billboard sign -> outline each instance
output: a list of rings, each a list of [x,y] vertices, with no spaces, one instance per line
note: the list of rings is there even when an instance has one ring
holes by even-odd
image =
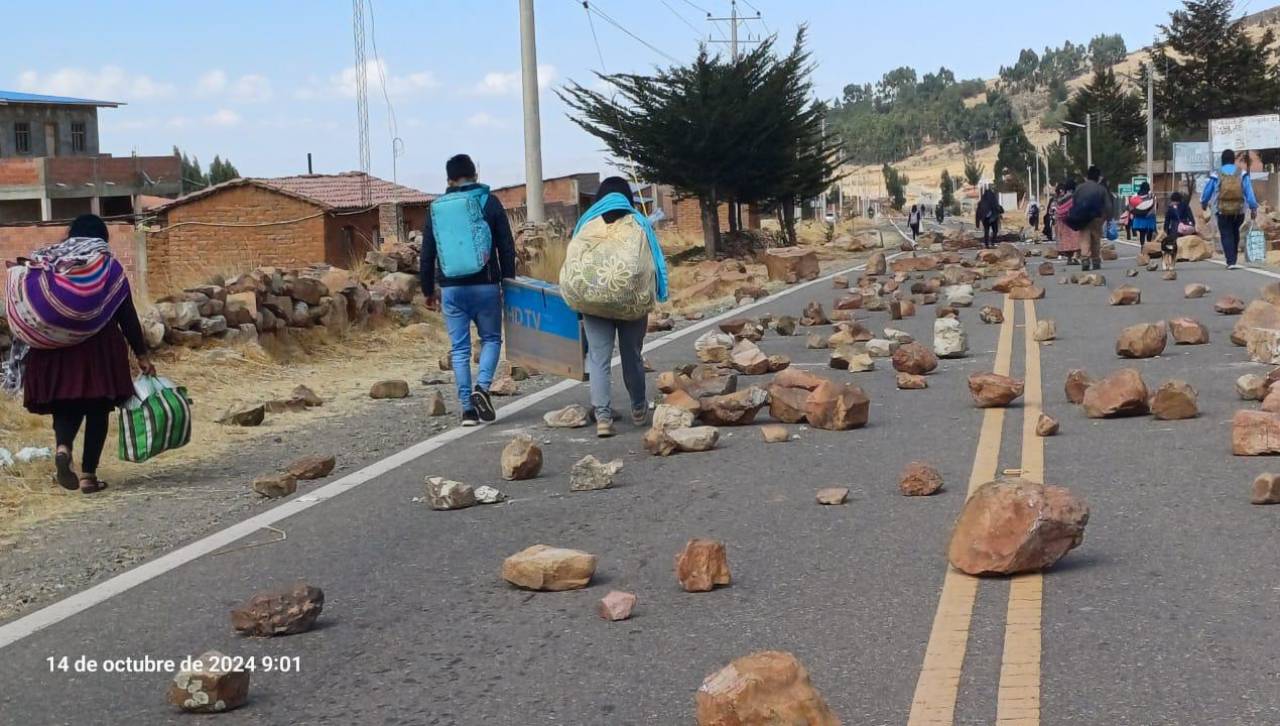
[[[1259,150],[1280,148],[1280,113],[1263,115],[1210,120],[1211,149],[1214,154],[1218,154],[1227,149],[1232,149],[1238,152],[1244,150]]]
[[[1209,142],[1175,142],[1173,146],[1174,156],[1174,173],[1194,173],[1211,171],[1214,167],[1213,162],[1213,152]]]

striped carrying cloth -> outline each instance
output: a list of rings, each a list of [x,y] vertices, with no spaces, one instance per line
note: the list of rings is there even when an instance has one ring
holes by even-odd
[[[88,339],[103,329],[113,318],[119,307],[131,293],[123,265],[112,256],[107,242],[101,239],[76,237],[35,251],[25,264],[13,265],[7,272],[6,311],[10,326],[17,337],[33,348],[52,349],[71,347]]]
[[[119,439],[118,455],[121,460],[138,463],[149,459],[164,451],[181,447],[187,444],[191,437],[191,402],[184,387],[175,386],[166,379],[149,376],[143,376],[135,380],[135,396],[117,410]]]

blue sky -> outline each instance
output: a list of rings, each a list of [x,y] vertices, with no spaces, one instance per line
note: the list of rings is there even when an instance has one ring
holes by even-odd
[[[40,3],[21,3],[5,8],[8,32],[0,88],[127,101],[125,108],[101,110],[103,151],[116,154],[164,154],[176,144],[207,162],[217,153],[230,158],[244,175],[267,176],[305,172],[306,153],[314,154],[316,172],[334,172],[357,168],[351,4],[348,0],[221,0],[209,2],[62,0],[54,16]],[[461,150],[474,155],[484,180],[496,186],[523,181],[517,0],[372,0],[379,54],[404,151],[397,164],[400,181],[432,192],[443,185],[443,159]],[[742,33],[779,32],[789,40],[799,23],[808,22],[819,94],[834,98],[846,83],[874,81],[893,66],[910,65],[923,72],[945,64],[961,77],[988,77],[1015,60],[1020,48],[1086,41],[1097,32],[1122,32],[1130,49],[1148,44],[1157,27],[1179,3],[1171,0],[1074,0],[1070,3],[825,0],[755,0],[738,4],[743,13],[763,12],[764,24],[751,21]],[[572,124],[551,89],[572,80],[592,84],[602,56],[608,72],[642,72],[669,61],[596,16],[599,56],[580,0],[537,0],[539,60],[543,73],[542,114],[545,175],[609,169],[599,143]],[[690,58],[710,28],[703,11],[727,16],[730,0],[600,0],[591,4],[667,55]],[[375,175],[392,178],[388,115],[370,41],[370,125]]]

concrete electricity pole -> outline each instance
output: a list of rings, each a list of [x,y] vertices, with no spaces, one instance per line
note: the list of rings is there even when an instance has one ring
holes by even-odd
[[[1147,129],[1146,162],[1147,176],[1148,182],[1152,184],[1154,189],[1153,162],[1154,148],[1154,86],[1153,79],[1154,75],[1153,68],[1148,67],[1147,78]]]
[[[537,66],[536,39],[533,0],[519,0],[520,21],[525,154],[526,192],[526,206],[527,222],[542,225],[545,221],[543,189]]]
[[[735,61],[738,59],[738,48],[740,44],[757,44],[761,41],[748,33],[748,40],[739,41],[739,26],[753,19],[763,22],[759,10],[754,18],[738,15],[736,0],[731,0],[731,13],[729,17],[713,17],[708,14],[707,21],[713,24],[727,22],[729,26],[729,38],[725,40],[715,40],[708,37],[707,43],[726,43],[730,45],[731,59]]]
[[[1087,167],[1092,167],[1092,154],[1091,131],[1091,113],[1086,113],[1086,145]]]

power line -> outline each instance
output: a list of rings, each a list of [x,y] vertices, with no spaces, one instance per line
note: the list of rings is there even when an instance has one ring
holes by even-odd
[[[691,7],[696,10],[705,14],[706,15],[710,15],[709,11],[695,4],[689,0],[683,0],[683,2]]]
[[[582,4],[587,11],[595,14],[622,32],[651,50],[674,63],[680,63],[678,59],[663,51],[634,33],[585,0]]]
[[[584,12],[586,16],[600,63],[600,69],[601,73],[607,73],[605,64],[601,48],[591,15],[588,3],[584,0],[583,4]]]
[[[687,26],[694,31],[696,37],[701,38],[701,34],[696,26],[695,26],[682,15],[675,10],[666,0],[659,0],[667,9]]]
[[[755,11],[757,15],[756,19],[760,22],[767,32],[771,34],[772,32],[767,23],[764,19],[761,11],[748,0],[743,0],[748,7]]]

